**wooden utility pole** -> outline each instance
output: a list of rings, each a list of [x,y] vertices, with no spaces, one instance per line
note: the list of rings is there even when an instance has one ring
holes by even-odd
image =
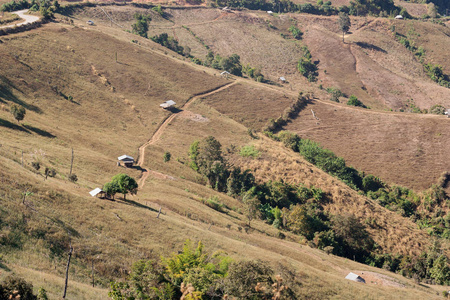
[[[94,274],[94,260],[92,260],[92,287],[95,287]]]
[[[72,245],[70,245],[70,249],[69,253],[67,266],[66,269],[65,284],[64,291],[62,299],[65,299],[67,290],[68,280],[69,270],[71,257],[72,255],[73,249]]]
[[[72,147],[72,150],[71,163],[69,176],[72,175],[72,171],[74,156],[74,152]]]

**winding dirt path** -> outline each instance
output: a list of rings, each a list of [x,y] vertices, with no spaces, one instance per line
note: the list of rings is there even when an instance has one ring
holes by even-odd
[[[24,20],[25,21],[17,24],[16,24],[1,26],[0,29],[5,28],[24,25],[33,23],[39,20],[40,18],[36,16],[25,14],[30,10],[26,9],[24,10],[23,10],[11,12],[13,14],[17,14],[20,18]]]
[[[184,115],[188,113],[187,109],[191,103],[200,98],[214,94],[235,85],[239,81],[233,81],[235,82],[228,83],[212,90],[197,94],[192,97],[180,108],[182,111],[178,113],[174,113],[169,116],[165,119],[162,122],[148,141],[139,147],[139,155],[137,165],[143,169],[142,175],[138,182],[139,189],[145,185],[146,180],[150,174],[157,175],[162,178],[172,178],[172,177],[155,171],[151,171],[148,169],[143,167],[145,160],[145,149],[149,146],[155,143],[159,140],[162,135],[164,131],[170,123],[172,121],[179,115]]]

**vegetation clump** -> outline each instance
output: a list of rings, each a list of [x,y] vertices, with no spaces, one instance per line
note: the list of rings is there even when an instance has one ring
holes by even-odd
[[[136,34],[143,37],[147,38],[148,26],[148,22],[152,21],[151,20],[151,17],[149,16],[137,13],[134,15],[135,21],[134,25],[133,23],[132,26],[132,33]]]
[[[310,52],[306,46],[305,45],[302,49],[303,51],[303,55],[298,62],[297,68],[300,73],[305,77],[307,78],[309,82],[313,82],[317,81],[318,71],[317,65],[316,63],[311,61],[312,57]]]
[[[352,94],[347,102],[347,105],[360,107],[367,108],[356,96],[353,95]]]
[[[140,260],[134,263],[128,276],[125,281],[118,281],[112,282],[108,296],[115,300],[138,299],[181,299],[219,299],[224,299],[231,297],[241,299],[292,299],[293,290],[284,283],[280,275],[274,276],[274,270],[265,262],[260,260],[254,261],[245,261],[233,262],[231,258],[222,252],[210,253],[206,252],[200,241],[195,249],[188,239],[183,246],[183,250],[168,257],[162,257],[160,261],[154,260]],[[275,294],[279,294],[278,298],[272,298]],[[274,286],[275,281],[280,285]]]

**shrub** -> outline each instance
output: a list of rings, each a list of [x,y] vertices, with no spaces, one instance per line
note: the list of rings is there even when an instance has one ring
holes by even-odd
[[[347,105],[355,106],[360,107],[367,108],[356,96],[352,95],[351,95],[347,103]]]
[[[169,152],[165,152],[163,156],[164,163],[165,162],[166,162],[170,161],[171,157],[171,153]]]
[[[53,168],[47,168],[46,166],[44,173],[47,178],[47,176],[51,177],[55,177],[56,175],[56,170]]]
[[[429,113],[431,114],[444,115],[446,111],[445,107],[441,106],[443,105],[437,104],[435,105],[434,105],[429,109]]]
[[[39,170],[40,168],[40,163],[38,162],[33,162],[31,163],[32,167],[36,170]]]
[[[70,174],[68,178],[69,180],[70,181],[74,183],[78,181],[78,178],[76,174]]]
[[[293,25],[291,26],[290,26],[288,30],[289,30],[296,40],[297,39],[301,39],[303,35],[303,32],[299,29]]]
[[[217,196],[213,196],[205,200],[203,200],[203,203],[209,207],[217,211],[222,212],[223,210],[224,205],[220,202],[218,197]]]

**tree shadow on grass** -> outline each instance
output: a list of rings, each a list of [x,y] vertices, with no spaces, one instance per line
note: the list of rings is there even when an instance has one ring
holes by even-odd
[[[56,136],[52,134],[47,131],[40,129],[30,125],[23,125],[23,127],[24,127],[31,131],[44,137],[53,138],[57,137]]]
[[[0,75],[0,103],[6,103],[5,99],[6,100],[11,101],[24,107],[25,109],[33,111],[40,114],[43,111],[38,107],[34,105],[30,104],[29,104],[21,100],[12,93],[11,86],[15,89],[21,91],[13,85],[6,77]]]
[[[25,128],[23,127],[10,122],[2,119],[0,117],[0,126],[10,128],[14,130],[17,130],[25,132],[29,134],[31,134],[31,132]]]
[[[357,45],[362,48],[372,50],[378,51],[383,53],[387,53],[387,51],[375,45],[369,43],[363,42],[356,42]]]
[[[135,201],[126,199],[120,199],[122,200],[118,200],[125,204],[141,208],[144,208],[154,212],[158,212],[158,211],[148,206],[147,206]]]
[[[0,269],[2,269],[8,272],[12,271],[11,270],[11,269],[6,266],[6,265],[1,262],[0,263]]]

